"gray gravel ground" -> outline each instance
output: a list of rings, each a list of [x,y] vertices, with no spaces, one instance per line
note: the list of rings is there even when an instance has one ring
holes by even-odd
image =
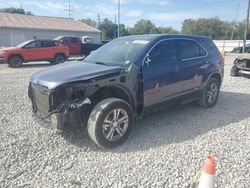
[[[216,106],[210,109],[203,109],[191,104],[154,114],[136,122],[136,125],[128,141],[120,147],[109,151],[101,150],[92,143],[88,137],[85,129],[78,126],[69,128],[60,134],[53,130],[49,130],[42,127],[33,120],[31,114],[31,105],[27,95],[27,88],[29,79],[34,72],[49,67],[45,65],[28,64],[19,69],[11,69],[4,64],[0,64],[0,173],[0,187],[127,187],[189,187],[192,182],[192,178],[202,165],[208,151],[217,157],[216,187],[235,187],[239,188],[250,187],[250,79],[240,77],[236,78],[230,77],[229,73],[233,58],[227,56],[225,70],[225,77],[219,100]]]

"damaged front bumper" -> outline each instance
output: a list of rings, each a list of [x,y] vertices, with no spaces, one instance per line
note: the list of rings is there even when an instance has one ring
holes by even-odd
[[[250,74],[250,54],[243,54],[241,55],[235,59],[234,63],[237,67],[239,71],[240,75],[245,76],[243,75],[249,76]]]
[[[92,103],[91,102],[90,99],[86,98],[87,99],[77,101],[70,103],[64,103],[61,105],[61,109],[57,109],[53,111],[46,115],[42,114],[35,106],[33,101],[32,103],[33,109],[33,116],[34,120],[46,128],[57,129],[61,129],[65,126],[67,125],[78,124],[82,123],[82,114],[80,109],[85,107],[84,106]]]
[[[239,73],[244,76],[244,75],[249,76],[250,76],[250,70],[241,70],[243,69],[239,70]]]

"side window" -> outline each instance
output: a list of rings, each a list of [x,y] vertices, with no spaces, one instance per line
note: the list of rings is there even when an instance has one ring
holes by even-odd
[[[44,48],[49,47],[53,47],[54,46],[54,42],[52,41],[42,41],[42,47],[46,47]]]
[[[36,41],[34,41],[30,43],[25,46],[25,48],[36,48]]]
[[[166,40],[156,45],[150,53],[149,56],[152,65],[157,64],[167,63],[171,63],[173,61],[177,60],[178,54],[177,46],[177,41],[175,40]]]
[[[71,43],[78,43],[78,39],[76,38],[71,38]]]
[[[65,37],[64,39],[63,37],[63,43],[67,44],[71,43],[71,41],[69,37]]]
[[[180,40],[180,55],[181,59],[193,58],[197,57],[201,57],[206,55],[206,51],[196,42],[191,40]]]
[[[36,41],[36,47],[39,48],[44,47],[42,45],[42,41]]]

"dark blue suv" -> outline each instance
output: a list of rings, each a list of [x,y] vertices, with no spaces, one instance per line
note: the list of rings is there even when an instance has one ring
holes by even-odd
[[[99,146],[105,148],[112,148],[124,142],[129,134],[135,118],[142,116],[147,113],[162,106],[168,106],[169,102],[176,101],[176,102],[185,103],[192,101],[196,101],[203,107],[208,108],[213,106],[217,101],[223,77],[224,67],[223,59],[218,50],[210,38],[200,36],[178,35],[143,35],[124,37],[112,41],[90,54],[83,62],[70,62],[58,65],[34,74],[31,79],[29,89],[29,96],[32,102],[33,112],[43,120],[49,126],[59,128],[65,125],[80,123],[86,124],[90,138]]]

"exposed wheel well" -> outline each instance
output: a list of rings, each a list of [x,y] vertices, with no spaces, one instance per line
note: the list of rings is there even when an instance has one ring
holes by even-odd
[[[11,54],[10,56],[9,54],[8,61],[9,61],[11,57],[16,56],[17,56],[21,57],[24,62],[24,59],[22,55],[20,54]]]
[[[220,74],[219,73],[215,73],[210,77],[213,78],[214,78],[218,80],[221,87],[222,82],[222,79]]]
[[[91,101],[93,101],[97,103],[102,100],[106,98],[112,97],[121,99],[125,101],[130,104],[131,104],[131,103],[130,99],[128,95],[124,90],[114,86],[108,86],[110,87],[105,87],[100,89],[96,92],[90,97]]]
[[[54,55],[54,59],[57,55],[62,55],[66,58],[65,54],[63,53],[57,53]]]
[[[132,110],[133,108],[132,102],[131,100],[127,93],[122,89],[117,87],[111,86],[107,87],[105,87],[101,88],[92,95],[89,98],[91,102],[91,103],[88,107],[84,109],[85,113],[84,111],[85,116],[87,116],[88,117],[93,108],[97,105],[96,104],[103,100],[107,98],[111,98],[111,97],[120,99],[126,101],[129,105],[130,103]]]

